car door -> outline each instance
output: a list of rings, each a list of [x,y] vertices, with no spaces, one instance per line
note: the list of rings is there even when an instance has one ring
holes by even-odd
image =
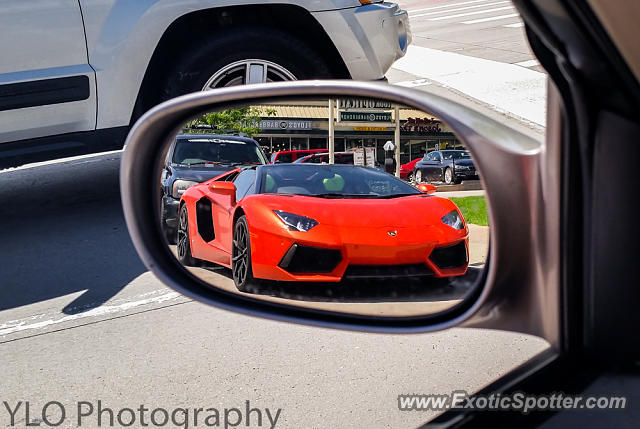
[[[230,200],[228,196],[219,194],[212,194],[212,214],[216,231],[216,237],[214,241],[215,246],[226,253],[231,254],[231,248],[233,236],[233,231],[232,216],[235,205],[231,206],[229,203]],[[256,169],[247,169],[238,174],[233,181],[236,188],[236,204],[240,201],[255,184],[256,174]]]
[[[77,0],[32,0],[26,1],[0,0],[0,57],[4,59],[0,63],[0,143],[95,129],[96,112],[95,73],[89,64],[81,10]]]
[[[426,155],[424,159],[420,163],[420,169],[422,173],[422,181],[433,181],[437,174],[436,170],[438,167],[438,162],[436,161],[438,153],[434,151]]]

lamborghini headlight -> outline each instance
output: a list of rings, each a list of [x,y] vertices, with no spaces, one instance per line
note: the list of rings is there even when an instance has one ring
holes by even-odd
[[[457,230],[463,229],[464,223],[460,215],[457,210],[453,210],[443,217],[442,217],[441,221],[445,224]]]
[[[190,187],[194,185],[199,184],[199,182],[193,181],[180,180],[176,180],[173,184],[172,191],[172,196],[177,199],[180,199],[183,193]]]
[[[290,230],[300,231],[304,232],[308,231],[319,224],[316,220],[303,216],[299,215],[278,210],[274,210],[274,213],[288,226]]]

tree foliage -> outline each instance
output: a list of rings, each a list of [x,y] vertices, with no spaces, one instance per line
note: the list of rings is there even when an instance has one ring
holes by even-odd
[[[238,108],[219,111],[205,114],[189,123],[187,129],[191,128],[198,125],[208,125],[217,132],[234,132],[243,133],[250,137],[262,131],[259,126],[262,117],[267,116],[276,116],[276,110],[271,108],[264,108],[252,106],[247,106]],[[193,129],[186,132],[194,132]]]

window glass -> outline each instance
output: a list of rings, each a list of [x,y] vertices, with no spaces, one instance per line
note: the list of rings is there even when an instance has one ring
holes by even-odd
[[[250,188],[255,183],[255,179],[256,173],[255,169],[249,169],[241,172],[235,180],[234,183],[236,187],[236,202],[243,198]]]

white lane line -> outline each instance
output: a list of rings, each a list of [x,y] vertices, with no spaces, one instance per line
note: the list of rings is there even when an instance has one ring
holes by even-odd
[[[523,62],[513,63],[516,65],[523,67],[534,67],[540,65],[540,63],[535,59],[530,59],[532,60],[521,61]]]
[[[480,3],[488,1],[489,0],[471,0],[473,1],[468,1],[437,6],[423,8],[410,10],[408,12],[409,14],[419,12],[431,10],[440,9],[458,6],[463,5],[478,3]]]
[[[482,7],[491,6],[507,3],[511,3],[511,0],[506,0],[490,3],[479,5],[469,6],[460,8],[444,10],[419,14],[415,15],[410,15],[411,19],[412,18],[427,16],[438,14],[455,12],[465,10]]]
[[[0,324],[0,336],[22,331],[40,329],[66,322],[87,318],[109,315],[122,312],[145,305],[161,303],[173,300],[182,296],[176,292],[165,292],[169,289],[164,289],[157,291],[149,292],[134,298],[165,291],[160,295],[133,301],[124,300],[117,300],[109,305],[104,305],[82,313],[60,317],[56,318],[52,313],[46,313],[9,321]],[[118,305],[114,302],[121,302]]]
[[[516,17],[520,15],[517,13],[514,14],[503,15],[486,18],[485,18],[462,22],[462,24],[473,24],[487,22],[492,21],[509,18]]]
[[[458,91],[492,107],[492,109],[544,126],[546,122],[546,74],[515,65],[412,45],[410,45],[407,54],[393,65],[394,69],[410,73],[418,79],[428,79]]]
[[[393,85],[411,88],[411,87],[415,87],[429,85],[433,84],[427,79],[416,79],[416,80],[397,82],[393,84]]]
[[[458,14],[450,15],[434,18],[430,18],[429,21],[436,21],[456,18],[473,15],[483,14],[493,12],[505,10],[513,9],[513,6],[505,6],[507,7],[502,7],[483,10],[479,11],[467,12]]]
[[[524,23],[522,22],[518,22],[518,23],[503,25],[503,27],[512,28],[520,28],[524,26]]]

